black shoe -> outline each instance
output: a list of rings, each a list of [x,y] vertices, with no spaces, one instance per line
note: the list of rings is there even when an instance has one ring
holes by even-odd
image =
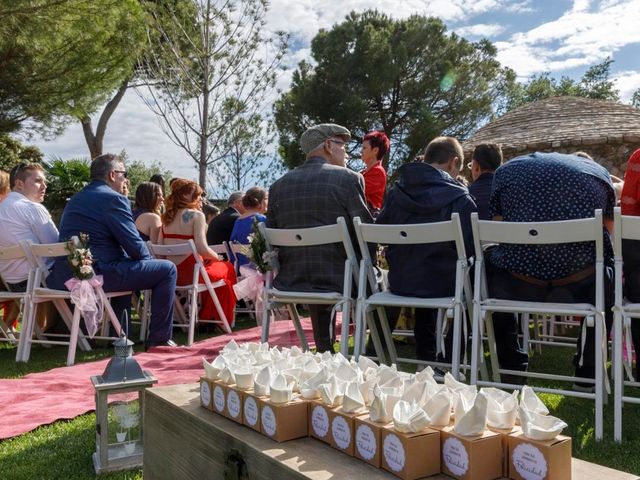
[[[162,341],[147,341],[145,344],[145,351],[147,351],[152,348],[157,347],[176,347],[178,346],[173,340],[169,339],[170,340]]]

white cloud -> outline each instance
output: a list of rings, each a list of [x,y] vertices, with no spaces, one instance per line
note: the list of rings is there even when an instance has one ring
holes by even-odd
[[[459,28],[455,30],[457,34],[464,37],[469,36],[474,36],[489,37],[493,36],[498,35],[504,31],[506,27],[502,25],[496,24],[476,24]]]
[[[620,92],[620,97],[622,101],[626,103],[630,101],[631,97],[636,90],[640,89],[640,71],[621,71],[612,78],[616,81],[615,86]]]
[[[512,3],[503,7],[503,10],[510,13],[531,13],[537,11],[531,4],[531,0],[523,0],[523,1]]]

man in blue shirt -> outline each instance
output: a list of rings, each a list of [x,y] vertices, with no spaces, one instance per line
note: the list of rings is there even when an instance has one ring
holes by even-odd
[[[490,143],[476,145],[474,150],[472,160],[469,165],[471,172],[473,182],[469,187],[469,193],[474,199],[477,207],[480,220],[491,220],[489,204],[495,171],[503,164],[503,156],[501,148],[498,144]]]
[[[558,221],[593,217],[595,209],[602,209],[608,231],[604,229],[605,285],[605,313],[608,332],[612,324],[613,286],[613,254],[609,232],[611,230],[615,195],[610,176],[606,169],[589,159],[578,156],[555,153],[535,153],[510,160],[496,171],[490,203],[493,219],[514,222],[531,222]],[[533,246],[528,245],[500,244],[487,253],[487,277],[491,297],[528,301],[543,301],[559,303],[582,302],[593,302],[595,286],[595,247],[592,241],[566,244]],[[513,314],[493,313],[499,359],[502,369],[525,370],[529,359],[517,344],[517,327]],[[578,337],[578,352],[575,357],[576,376],[590,378],[595,377],[594,327],[587,328],[582,363],[580,367],[581,337]],[[591,389],[590,384],[576,384],[574,389]]]

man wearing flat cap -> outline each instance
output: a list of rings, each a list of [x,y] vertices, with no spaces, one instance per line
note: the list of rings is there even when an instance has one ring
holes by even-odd
[[[351,138],[349,130],[337,124],[320,124],[307,129],[300,138],[301,149],[306,155],[305,163],[281,177],[270,188],[266,226],[270,228],[307,228],[335,224],[338,217],[344,217],[350,230],[352,242],[356,243],[351,219],[359,216],[363,222],[372,223],[372,218],[366,204],[363,176],[345,167],[346,145]],[[274,287],[281,290],[316,292],[343,291],[345,254],[342,245],[334,244],[309,247],[278,248],[279,272],[274,281]],[[316,347],[319,352],[333,351],[334,329],[331,320],[332,305],[309,305]]]

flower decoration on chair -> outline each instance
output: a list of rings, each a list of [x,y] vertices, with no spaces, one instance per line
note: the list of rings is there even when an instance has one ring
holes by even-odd
[[[89,337],[93,337],[97,331],[102,319],[103,306],[102,299],[95,291],[95,287],[101,287],[103,283],[102,275],[95,275],[93,268],[93,258],[89,246],[89,235],[80,232],[79,236],[72,237],[67,243],[66,247],[68,263],[74,276],[66,281],[65,286],[71,291],[71,301],[82,314]]]
[[[268,271],[275,270],[277,259],[277,249],[271,252],[267,250],[265,238],[263,236],[258,226],[260,222],[254,217],[252,228],[252,233],[248,235],[249,244],[241,246],[242,253],[250,260],[254,263],[260,273],[264,274]]]

